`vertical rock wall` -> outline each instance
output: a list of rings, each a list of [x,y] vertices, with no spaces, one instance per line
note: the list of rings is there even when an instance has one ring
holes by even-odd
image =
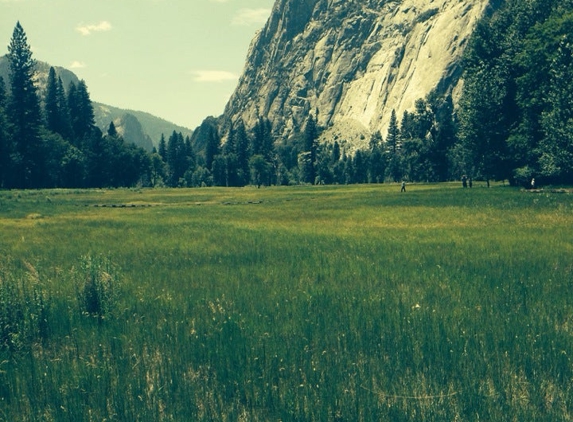
[[[366,134],[379,130],[384,134],[393,108],[400,117],[404,110],[412,109],[415,101],[435,89],[443,92],[454,91],[460,77],[460,58],[471,34],[491,0],[408,0],[398,1],[374,0],[277,0],[267,25],[257,34],[250,47],[243,75],[225,110],[224,118],[235,120],[241,116],[248,126],[253,124],[258,114],[268,116],[278,134],[287,135],[302,124],[309,112],[318,112],[318,122],[332,132],[351,137],[350,133]]]

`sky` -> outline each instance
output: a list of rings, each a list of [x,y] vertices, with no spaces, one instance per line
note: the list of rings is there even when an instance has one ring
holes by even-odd
[[[250,42],[269,17],[275,0],[0,0],[0,55],[6,54],[15,25],[19,21],[25,31],[35,59],[69,69],[86,82],[92,100],[121,108],[144,111],[191,129],[197,127],[205,117],[222,115],[228,99],[236,87],[244,66]]]

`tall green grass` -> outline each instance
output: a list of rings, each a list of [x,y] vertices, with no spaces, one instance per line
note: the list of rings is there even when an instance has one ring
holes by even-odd
[[[572,420],[573,340],[573,198],[568,194],[531,194],[505,187],[464,189],[448,185],[411,185],[403,195],[396,185],[231,189],[0,192],[0,254],[5,257],[2,283],[28,286],[31,267],[46,298],[46,334],[27,337],[17,350],[5,346],[0,352],[0,420],[93,421],[112,420],[333,421]],[[113,280],[114,295],[107,295],[105,318],[85,310],[86,280]]]

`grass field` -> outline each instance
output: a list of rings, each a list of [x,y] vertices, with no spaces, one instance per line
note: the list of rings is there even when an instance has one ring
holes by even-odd
[[[458,184],[411,185],[404,194],[397,185],[222,189],[59,191],[0,191],[0,421],[573,421],[573,195],[566,193],[524,192],[501,185],[463,189]]]

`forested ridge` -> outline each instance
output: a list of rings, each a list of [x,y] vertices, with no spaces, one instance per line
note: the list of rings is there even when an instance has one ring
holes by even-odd
[[[436,181],[456,180],[464,176],[486,180],[508,180],[515,185],[528,185],[533,177],[540,183],[573,184],[573,0],[505,0],[480,22],[467,47],[463,63],[464,88],[457,108],[450,96],[431,95],[417,101],[415,109],[398,116],[393,112],[387,134],[373,133],[366,149],[355,150],[343,139],[319,139],[323,128],[318,127],[314,112],[308,115],[305,123],[288,139],[277,139],[273,133],[273,122],[260,115],[254,127],[247,128],[242,121],[228,122],[209,117],[189,138],[175,132],[160,140],[158,150],[150,153],[124,141],[111,122],[106,134],[94,125],[93,110],[85,81],[65,87],[52,68],[45,93],[39,92],[34,83],[34,62],[23,28],[17,23],[9,48],[11,75],[7,85],[0,78],[0,188],[158,186],[231,186],[312,183],[381,183],[387,181]]]

